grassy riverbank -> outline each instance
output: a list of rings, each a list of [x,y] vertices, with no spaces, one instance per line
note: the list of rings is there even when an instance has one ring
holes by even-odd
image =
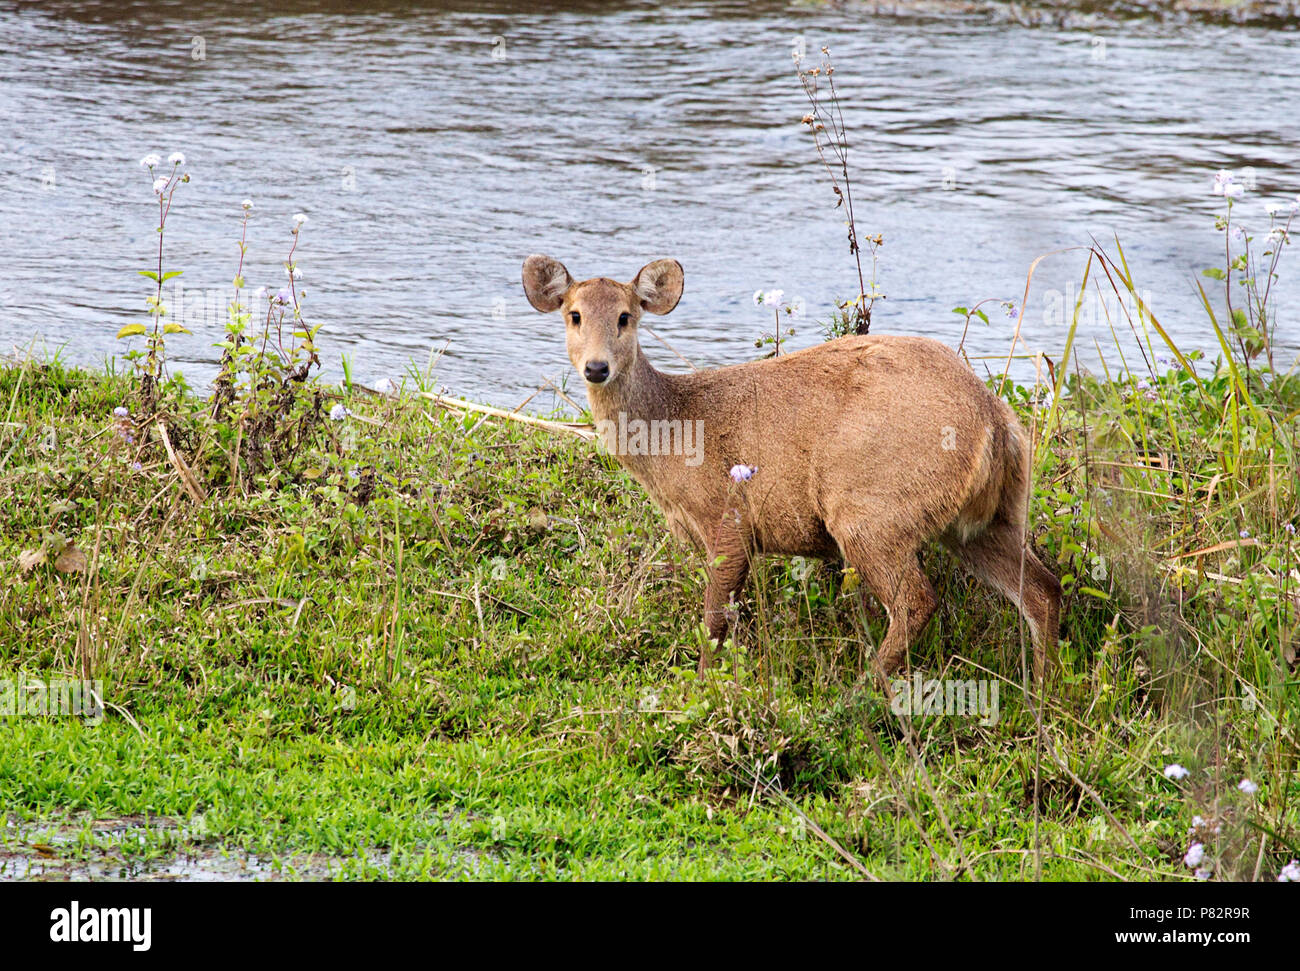
[[[1134,21],[1287,28],[1295,23],[1300,7],[1296,0],[860,0],[857,6],[867,14],[879,16],[928,17],[966,16],[1037,27],[1085,28],[1106,27]]]
[[[109,707],[98,726],[67,715],[5,717],[0,735],[0,801],[9,822],[0,851],[0,878],[188,871],[177,861],[225,861],[225,875],[540,878],[1025,879],[1194,879],[1183,855],[1199,841],[1212,879],[1273,879],[1300,851],[1295,634],[1299,604],[1296,414],[1226,366],[1151,362],[1148,377],[1063,381],[1056,407],[1030,409],[1027,389],[1006,390],[1042,442],[1033,517],[1038,545],[1067,587],[1061,665],[1039,730],[1020,693],[1021,633],[1014,610],[965,578],[936,551],[928,562],[943,604],[913,656],[927,676],[1001,680],[997,723],[942,716],[900,720],[861,675],[882,623],[859,612],[852,578],[833,565],[770,561],[757,573],[724,671],[695,680],[702,563],[669,542],[660,518],[634,483],[584,440],[440,409],[427,399],[349,394],[343,421],[324,420],[336,398],[316,400],[319,422],[255,474],[231,474],[233,445],[210,420],[208,403],[170,388],[160,402],[181,474],[152,422],[140,421],[134,381],[27,360],[0,368],[0,679],[100,678]]]

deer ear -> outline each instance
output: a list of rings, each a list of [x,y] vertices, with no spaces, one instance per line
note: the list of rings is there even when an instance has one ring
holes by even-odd
[[[547,313],[557,310],[561,305],[565,294],[574,282],[569,273],[562,263],[545,255],[535,254],[527,257],[523,264],[522,279],[525,293],[531,305],[540,312]]]
[[[632,283],[632,287],[639,299],[644,310],[657,315],[663,315],[672,311],[681,299],[684,283],[684,274],[680,263],[672,259],[661,259],[648,264],[641,269]]]

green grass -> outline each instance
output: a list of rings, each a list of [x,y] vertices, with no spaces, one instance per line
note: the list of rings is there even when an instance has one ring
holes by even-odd
[[[0,678],[102,677],[109,709],[99,726],[68,716],[0,718],[0,802],[12,823],[0,853],[11,877],[44,858],[140,867],[193,852],[254,854],[280,876],[302,876],[301,860],[325,859],[340,877],[521,879],[861,879],[864,869],[883,879],[1192,879],[1182,859],[1196,814],[1221,879],[1270,879],[1299,852],[1296,644],[1296,415],[1249,419],[1249,445],[1223,420],[1233,378],[1225,369],[1200,383],[1181,370],[1155,377],[1156,401],[1127,382],[1070,377],[1058,410],[1030,412],[1027,389],[1007,390],[1043,442],[1033,514],[1039,546],[1065,577],[1064,647],[1040,728],[1019,691],[1023,634],[1016,613],[934,552],[927,561],[943,604],[912,657],[931,676],[1003,679],[998,723],[929,716],[904,727],[863,673],[883,627],[862,613],[839,565],[770,560],[758,572],[722,670],[697,680],[702,562],[669,542],[661,518],[633,481],[585,441],[437,409],[428,400],[350,395],[347,405],[367,419],[323,423],[288,462],[237,486],[230,482],[227,445],[203,416],[204,402],[173,389],[166,399],[172,439],[210,493],[201,505],[188,496],[150,425],[137,426],[129,446],[115,429],[112,408],[137,400],[129,379],[25,360],[0,368]],[[93,821],[122,817],[169,821],[171,829],[94,834]],[[1178,783],[1161,774],[1174,761],[1193,771]],[[1252,797],[1235,789],[1247,775],[1260,786]],[[1172,560],[1218,542],[1224,550]]]

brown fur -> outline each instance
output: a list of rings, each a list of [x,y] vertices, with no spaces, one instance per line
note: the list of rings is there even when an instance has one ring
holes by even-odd
[[[600,277],[576,284],[561,264],[545,256],[529,256],[523,269],[524,290],[535,309],[564,314],[569,357],[581,375],[591,365],[608,364],[608,379],[586,387],[595,419],[703,419],[703,462],[692,468],[681,455],[616,455],[657,503],[675,534],[705,551],[712,565],[705,595],[705,620],[712,638],[720,643],[727,630],[727,607],[744,586],[752,553],[844,558],[889,612],[889,629],[874,662],[882,681],[906,661],[907,649],[936,608],[936,596],[918,561],[925,543],[940,539],[975,575],[1014,601],[1030,625],[1039,679],[1058,635],[1060,583],[1024,544],[1030,455],[1026,436],[1010,407],[990,392],[949,347],[924,337],[850,336],[777,358],[683,374],[665,374],[652,367],[638,345],[637,325],[643,312],[668,313],[681,297],[682,267],[670,259],[647,264],[629,285]],[[737,464],[758,468],[751,480],[733,484],[728,471]]]

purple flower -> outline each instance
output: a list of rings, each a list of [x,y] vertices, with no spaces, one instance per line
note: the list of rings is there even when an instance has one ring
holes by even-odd
[[[750,480],[758,468],[739,464],[732,467],[729,473],[731,480],[738,484]]]
[[[117,406],[113,412],[114,416],[121,419],[129,418],[129,409],[124,406]]]
[[[1186,866],[1190,868],[1199,867],[1204,858],[1204,845],[1198,842],[1191,845],[1184,857],[1184,862]]]
[[[293,302],[293,295],[291,289],[287,286],[280,289],[277,293],[275,299],[282,304],[288,304]]]
[[[1293,523],[1287,522],[1289,523],[1284,524],[1283,529],[1287,534],[1291,535],[1295,535],[1296,531],[1296,527]]]

